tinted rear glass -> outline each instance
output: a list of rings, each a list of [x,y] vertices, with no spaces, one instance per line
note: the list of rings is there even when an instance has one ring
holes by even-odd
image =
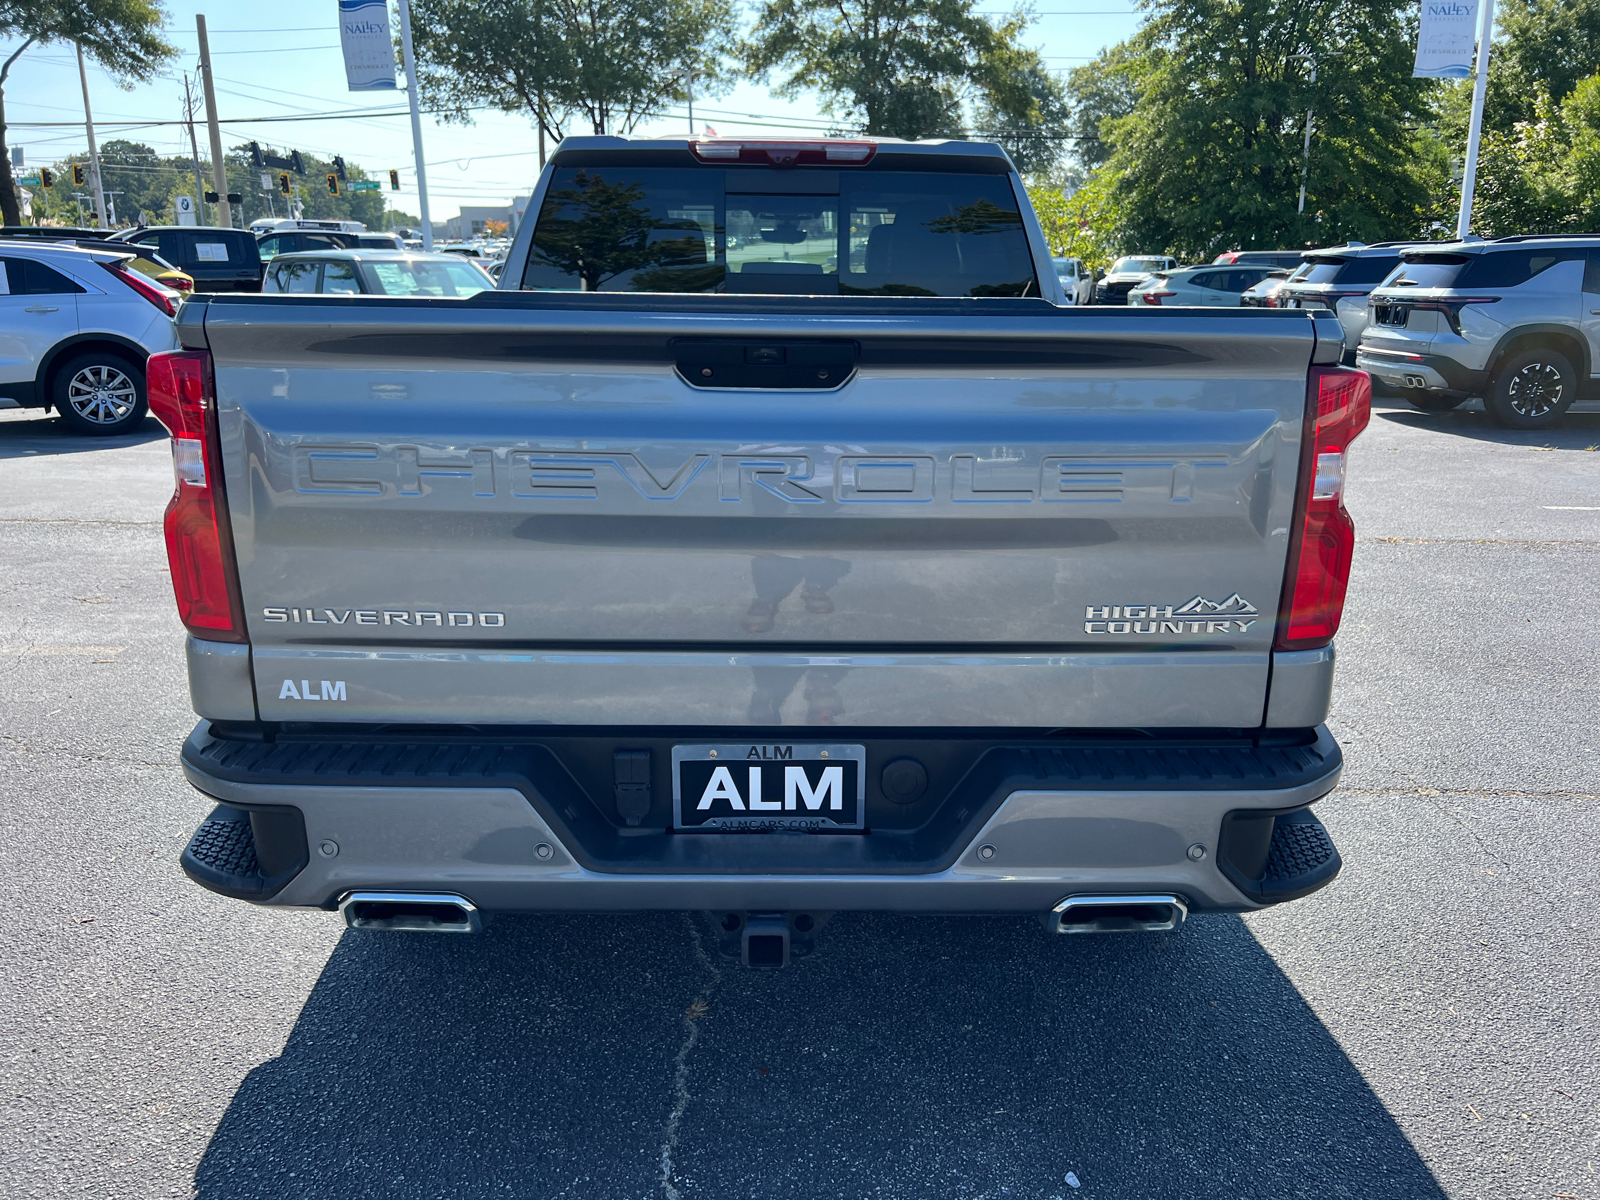
[[[1400,268],[1389,282],[1391,286],[1406,285],[1424,288],[1452,288],[1463,270],[1472,260],[1471,256],[1458,254],[1428,254],[1414,259],[1402,261]]]
[[[1560,262],[1586,259],[1587,250],[1579,248],[1556,248],[1544,247],[1482,253],[1459,278],[1459,287],[1498,288],[1514,287],[1524,283]]]
[[[567,168],[556,171],[539,216],[522,285],[524,289],[584,291],[957,296],[1018,296],[1039,294],[1020,214],[1006,177],[887,172],[841,174],[837,194],[815,194],[823,177],[797,176],[793,193],[772,192],[772,176],[708,168]]]

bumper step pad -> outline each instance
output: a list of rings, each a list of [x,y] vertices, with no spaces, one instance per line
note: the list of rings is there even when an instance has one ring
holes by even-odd
[[[201,823],[180,857],[180,866],[191,879],[212,891],[237,899],[263,900],[271,897],[308,863],[303,819],[298,810],[286,808],[245,809],[221,804]]]
[[[1231,813],[1224,821],[1219,863],[1224,873],[1246,896],[1258,903],[1271,904],[1299,898],[1330,883],[1341,868],[1343,862],[1327,830],[1308,807],[1292,811],[1276,813]]]

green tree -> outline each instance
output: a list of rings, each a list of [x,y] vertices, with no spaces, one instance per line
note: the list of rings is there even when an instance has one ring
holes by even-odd
[[[1131,114],[1136,107],[1138,67],[1148,69],[1151,64],[1146,61],[1151,51],[1144,43],[1148,39],[1137,38],[1103,49],[1093,61],[1070,70],[1065,87],[1069,114],[1065,127],[1072,138],[1074,155],[1083,168],[1093,170],[1108,160],[1113,150],[1101,131],[1103,123]]]
[[[1063,135],[1071,116],[1065,90],[1059,79],[1045,67],[1042,59],[1035,55],[1032,62],[1023,69],[1023,79],[1033,99],[1032,106],[1020,115],[1008,114],[984,96],[977,106],[973,136],[994,140],[1005,149],[1022,175],[1029,180],[1054,180],[1059,174],[1068,144]]]
[[[76,43],[87,57],[95,61],[125,86],[150,78],[177,51],[160,36],[166,13],[159,0],[0,0],[0,37],[23,39],[0,65],[0,215],[7,226],[21,223],[18,198],[7,145],[3,87],[16,60],[32,46],[61,42]]]
[[[1497,24],[1501,37],[1493,48],[1485,115],[1487,127],[1509,132],[1515,123],[1536,120],[1535,104],[1540,88],[1557,107],[1573,93],[1580,81],[1600,71],[1600,0],[1504,0],[1497,6]],[[1470,83],[1455,89],[1470,96]],[[1460,114],[1464,136],[1466,111]]]
[[[774,94],[792,97],[809,88],[821,91],[827,111],[868,134],[913,139],[964,134],[964,102],[977,98],[991,118],[1040,122],[1042,115],[1029,70],[1038,64],[1038,54],[1021,46],[1017,40],[1028,20],[1020,11],[993,23],[974,10],[975,0],[763,0],[752,35],[742,50],[747,71],[765,81],[775,69],[789,72]]]
[[[596,134],[626,134],[668,104],[685,101],[691,77],[696,95],[717,94],[731,82],[725,57],[735,38],[732,0],[503,0],[489,5],[477,0],[414,0],[411,10],[421,96],[430,104],[467,121],[472,107],[483,105],[530,116],[542,133],[558,141],[573,117],[581,117]]]
[[[1306,0],[1291,6],[1277,0],[1151,0],[1146,53],[1133,69],[1138,101],[1131,115],[1103,122],[1129,213],[1127,232],[1136,248],[1203,258],[1230,247],[1290,247],[1411,235],[1421,222],[1428,202],[1409,158],[1411,127],[1428,114],[1426,82],[1411,78],[1413,27],[1401,0]],[[1316,111],[1305,214],[1296,215],[1306,108]],[[1318,82],[1312,85],[1306,54],[1318,52]]]
[[[1092,174],[1085,184],[1069,195],[1063,187],[1037,186],[1029,188],[1029,195],[1052,253],[1057,256],[1078,258],[1091,267],[1104,267],[1122,253],[1126,239],[1127,212],[1122,200],[1118,176],[1103,170]]]

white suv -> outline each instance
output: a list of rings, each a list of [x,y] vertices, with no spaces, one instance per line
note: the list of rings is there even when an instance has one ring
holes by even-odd
[[[179,345],[173,318],[183,297],[125,266],[133,253],[93,250],[30,239],[0,239],[0,400],[24,407],[54,407],[67,427],[79,434],[108,435],[130,431],[146,414],[145,363],[150,353],[176,349]]]

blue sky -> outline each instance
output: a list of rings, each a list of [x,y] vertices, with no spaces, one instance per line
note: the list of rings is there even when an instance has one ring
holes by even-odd
[[[181,52],[162,78],[124,92],[92,63],[89,69],[90,97],[100,141],[123,137],[147,143],[163,154],[188,153],[188,132],[179,124],[149,126],[141,123],[182,119],[184,75],[197,65],[196,11],[207,19],[225,146],[253,139],[330,156],[336,153],[376,174],[399,167],[404,190],[393,198],[398,208],[417,210],[411,143],[403,93],[348,92],[339,47],[336,0],[277,0],[274,4],[169,0],[168,38]],[[447,219],[463,204],[500,204],[528,190],[538,170],[532,125],[522,116],[484,113],[471,126],[449,125],[424,116],[424,142],[433,219]],[[30,167],[84,151],[82,98],[71,47],[58,44],[29,50],[14,67],[5,91],[10,144],[24,146]],[[1038,17],[1028,36],[1055,69],[1067,69],[1133,33],[1140,19],[1129,0],[1037,0]],[[789,135],[816,132],[825,120],[816,96],[780,101],[760,85],[742,84],[724,98],[696,103],[696,126],[713,125],[720,134]],[[641,133],[683,133],[688,126],[682,109],[642,127]],[[395,109],[395,115],[283,121],[301,114]],[[999,0],[979,0],[982,10],[1005,11]],[[202,150],[207,142],[203,127],[196,129]]]

